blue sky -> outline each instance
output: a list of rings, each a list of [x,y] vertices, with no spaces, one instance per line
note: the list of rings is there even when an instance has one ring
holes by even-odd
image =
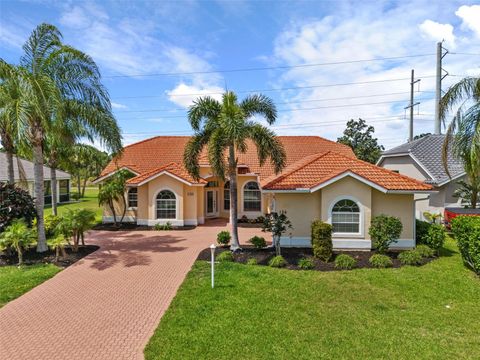
[[[444,66],[451,75],[479,74],[480,65],[480,4],[467,1],[400,1],[349,2],[345,1],[307,2],[179,1],[4,1],[0,2],[0,54],[7,62],[16,63],[21,55],[21,46],[33,28],[42,21],[56,25],[64,35],[64,41],[91,55],[100,67],[126,144],[156,135],[183,135],[191,133],[185,114],[188,106],[200,93],[215,96],[226,87],[237,92],[242,97],[255,90],[261,90],[278,104],[279,118],[274,130],[280,134],[302,135],[307,134],[323,136],[334,140],[340,136],[348,119],[362,117],[376,127],[378,139],[388,148],[403,142],[407,136],[407,122],[404,109],[408,99],[410,69],[414,68],[417,76],[422,77],[416,97],[422,103],[416,111],[415,133],[432,131],[435,61],[435,42],[443,39],[446,48],[458,54],[446,55]],[[404,57],[392,60],[346,63],[335,65],[290,67],[386,57]],[[221,72],[228,69],[280,67],[268,70]],[[443,84],[445,89],[459,77],[448,76]],[[363,83],[350,85],[324,86],[346,83]]]

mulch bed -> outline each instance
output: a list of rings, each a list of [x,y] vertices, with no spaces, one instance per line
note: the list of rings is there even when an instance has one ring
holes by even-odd
[[[93,245],[87,245],[83,246],[80,246],[78,252],[74,253],[70,247],[65,248],[67,255],[65,258],[60,257],[56,263],[55,258],[55,251],[49,250],[42,253],[37,253],[35,248],[32,248],[25,252],[23,257],[24,261],[24,265],[47,264],[53,264],[63,268],[65,268],[73,264],[79,260],[97,250],[100,247]],[[0,254],[0,266],[14,265],[18,265],[18,258],[16,253],[9,254],[4,252]]]
[[[313,253],[311,248],[282,248],[281,253],[289,265],[283,268],[294,270],[301,270],[297,265],[299,260],[306,257],[314,260],[315,267],[311,270],[324,271],[341,271],[335,268],[334,263],[335,257],[340,254],[348,254],[357,260],[357,264],[355,268],[373,268],[369,262],[369,258],[377,252],[373,251],[334,251],[334,255],[330,262],[324,262],[313,258]],[[273,248],[257,249],[250,246],[244,246],[241,251],[234,253],[234,261],[245,264],[250,258],[256,258],[258,265],[267,266],[270,259],[275,256],[275,252]],[[395,269],[403,266],[397,258],[399,252],[390,252],[385,254],[392,258],[393,266]],[[210,248],[203,249],[196,260],[201,260],[210,261],[211,255]],[[225,251],[229,251],[229,247],[217,247],[215,254],[217,255]],[[436,258],[425,258],[422,262],[421,266],[435,259]]]
[[[120,223],[116,225],[112,223],[101,223],[94,226],[93,230],[119,231],[126,231],[124,230],[133,231],[144,231],[155,230],[153,226],[142,225],[138,225],[135,223]],[[172,226],[172,230],[190,230],[195,229],[196,226],[190,225],[192,226]],[[157,231],[162,231],[161,229]]]

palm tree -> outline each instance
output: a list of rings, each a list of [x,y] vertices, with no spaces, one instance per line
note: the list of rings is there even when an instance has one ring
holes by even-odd
[[[6,229],[0,236],[0,249],[13,248],[17,252],[18,258],[18,265],[23,265],[23,252],[31,245],[35,242],[35,237],[32,231],[28,227],[23,219],[16,219]]]
[[[271,130],[251,119],[255,115],[263,116],[270,126],[276,121],[276,107],[271,99],[263,95],[255,95],[249,96],[239,103],[234,92],[228,91],[223,94],[221,102],[207,96],[199,99],[190,107],[188,115],[189,121],[195,133],[187,144],[184,154],[184,164],[188,172],[196,179],[200,178],[199,169],[199,158],[204,147],[208,147],[208,158],[215,175],[224,180],[228,177],[230,184],[230,220],[232,235],[231,251],[239,249],[238,231],[237,186],[237,161],[236,152],[244,153],[247,149],[247,140],[250,139],[256,145],[259,161],[262,166],[268,158],[274,167],[275,173],[279,173],[285,166],[286,156],[283,146]]]
[[[75,129],[83,128],[88,129],[87,138],[98,137],[107,148],[118,152],[121,148],[121,137],[119,128],[111,112],[111,106],[108,93],[100,81],[100,73],[94,61],[87,55],[61,42],[62,35],[55,26],[41,23],[33,32],[23,47],[24,52],[19,65],[9,74],[19,85],[24,106],[17,111],[17,118],[21,120],[18,128],[19,140],[31,146],[34,163],[35,192],[37,215],[37,228],[38,236],[37,251],[42,252],[47,250],[44,227],[43,212],[44,205],[43,170],[45,137],[51,132],[55,133],[55,121],[62,123],[70,120],[76,124]],[[4,73],[3,68],[12,67],[2,60],[0,64],[0,73]],[[85,132],[74,133],[80,137],[85,136]]]
[[[479,183],[480,171],[480,77],[467,77],[450,87],[441,100],[440,107],[440,115],[444,122],[448,112],[457,106],[457,112],[447,129],[446,138],[443,149],[443,161],[446,172],[449,174],[447,157],[448,152],[452,151],[455,156],[462,159],[467,177],[467,184],[474,187]],[[472,190],[471,205],[474,209],[477,204],[476,192]]]

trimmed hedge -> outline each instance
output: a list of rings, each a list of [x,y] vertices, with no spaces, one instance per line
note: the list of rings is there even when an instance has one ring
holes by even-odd
[[[386,268],[394,266],[392,260],[389,256],[381,254],[374,254],[369,258],[369,262],[373,267],[380,268]]]
[[[430,228],[432,224],[428,222],[416,219],[416,229],[415,227],[416,233],[416,243],[419,244],[426,244],[426,237]]]
[[[231,236],[229,231],[224,230],[224,231],[219,232],[217,235],[217,240],[218,244],[223,245],[228,245],[231,239]]]
[[[312,221],[311,230],[311,238],[313,253],[315,257],[323,261],[329,261],[331,258],[333,253],[332,232],[333,227],[329,224],[323,222],[319,220]]]
[[[399,254],[398,257],[402,265],[410,265],[412,266],[421,265],[423,258],[421,253],[415,250],[408,250]]]
[[[260,249],[265,248],[267,245],[265,238],[257,236],[253,236],[248,242],[252,244],[255,248]]]
[[[417,246],[415,250],[423,257],[426,258],[430,258],[435,256],[435,250],[426,245],[421,244]]]
[[[459,247],[464,263],[474,271],[475,273],[480,275],[480,217],[468,216],[458,216],[451,221],[451,228]]]
[[[352,269],[356,266],[357,262],[352,256],[345,254],[339,254],[335,259],[335,268],[340,269],[348,270]]]
[[[385,253],[388,249],[392,243],[399,239],[403,228],[403,226],[399,218],[382,214],[373,218],[369,229],[369,233],[371,237],[374,248],[376,248],[379,253]]]

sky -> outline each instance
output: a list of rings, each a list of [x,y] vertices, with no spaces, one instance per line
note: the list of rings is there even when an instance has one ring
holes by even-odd
[[[443,91],[463,76],[480,74],[480,3],[465,1],[311,1],[93,1],[17,1],[1,0],[0,5],[0,57],[10,63],[18,63],[22,52],[22,45],[36,25],[46,22],[57,26],[62,33],[65,42],[92,56],[101,70],[103,82],[109,91],[115,116],[121,128],[125,145],[158,135],[192,135],[187,118],[187,109],[198,96],[209,95],[219,99],[225,89],[236,91],[240,99],[252,93],[262,93],[272,98],[278,108],[278,120],[272,128],[278,135],[316,135],[335,140],[341,135],[348,120],[362,118],[376,129],[375,135],[387,149],[405,142],[408,136],[408,115],[404,108],[408,105],[411,68],[421,81],[415,86],[415,101],[421,102],[415,109],[414,134],[433,132],[435,56],[436,42],[441,41],[448,53],[444,58],[443,68],[450,74],[443,81]]]

